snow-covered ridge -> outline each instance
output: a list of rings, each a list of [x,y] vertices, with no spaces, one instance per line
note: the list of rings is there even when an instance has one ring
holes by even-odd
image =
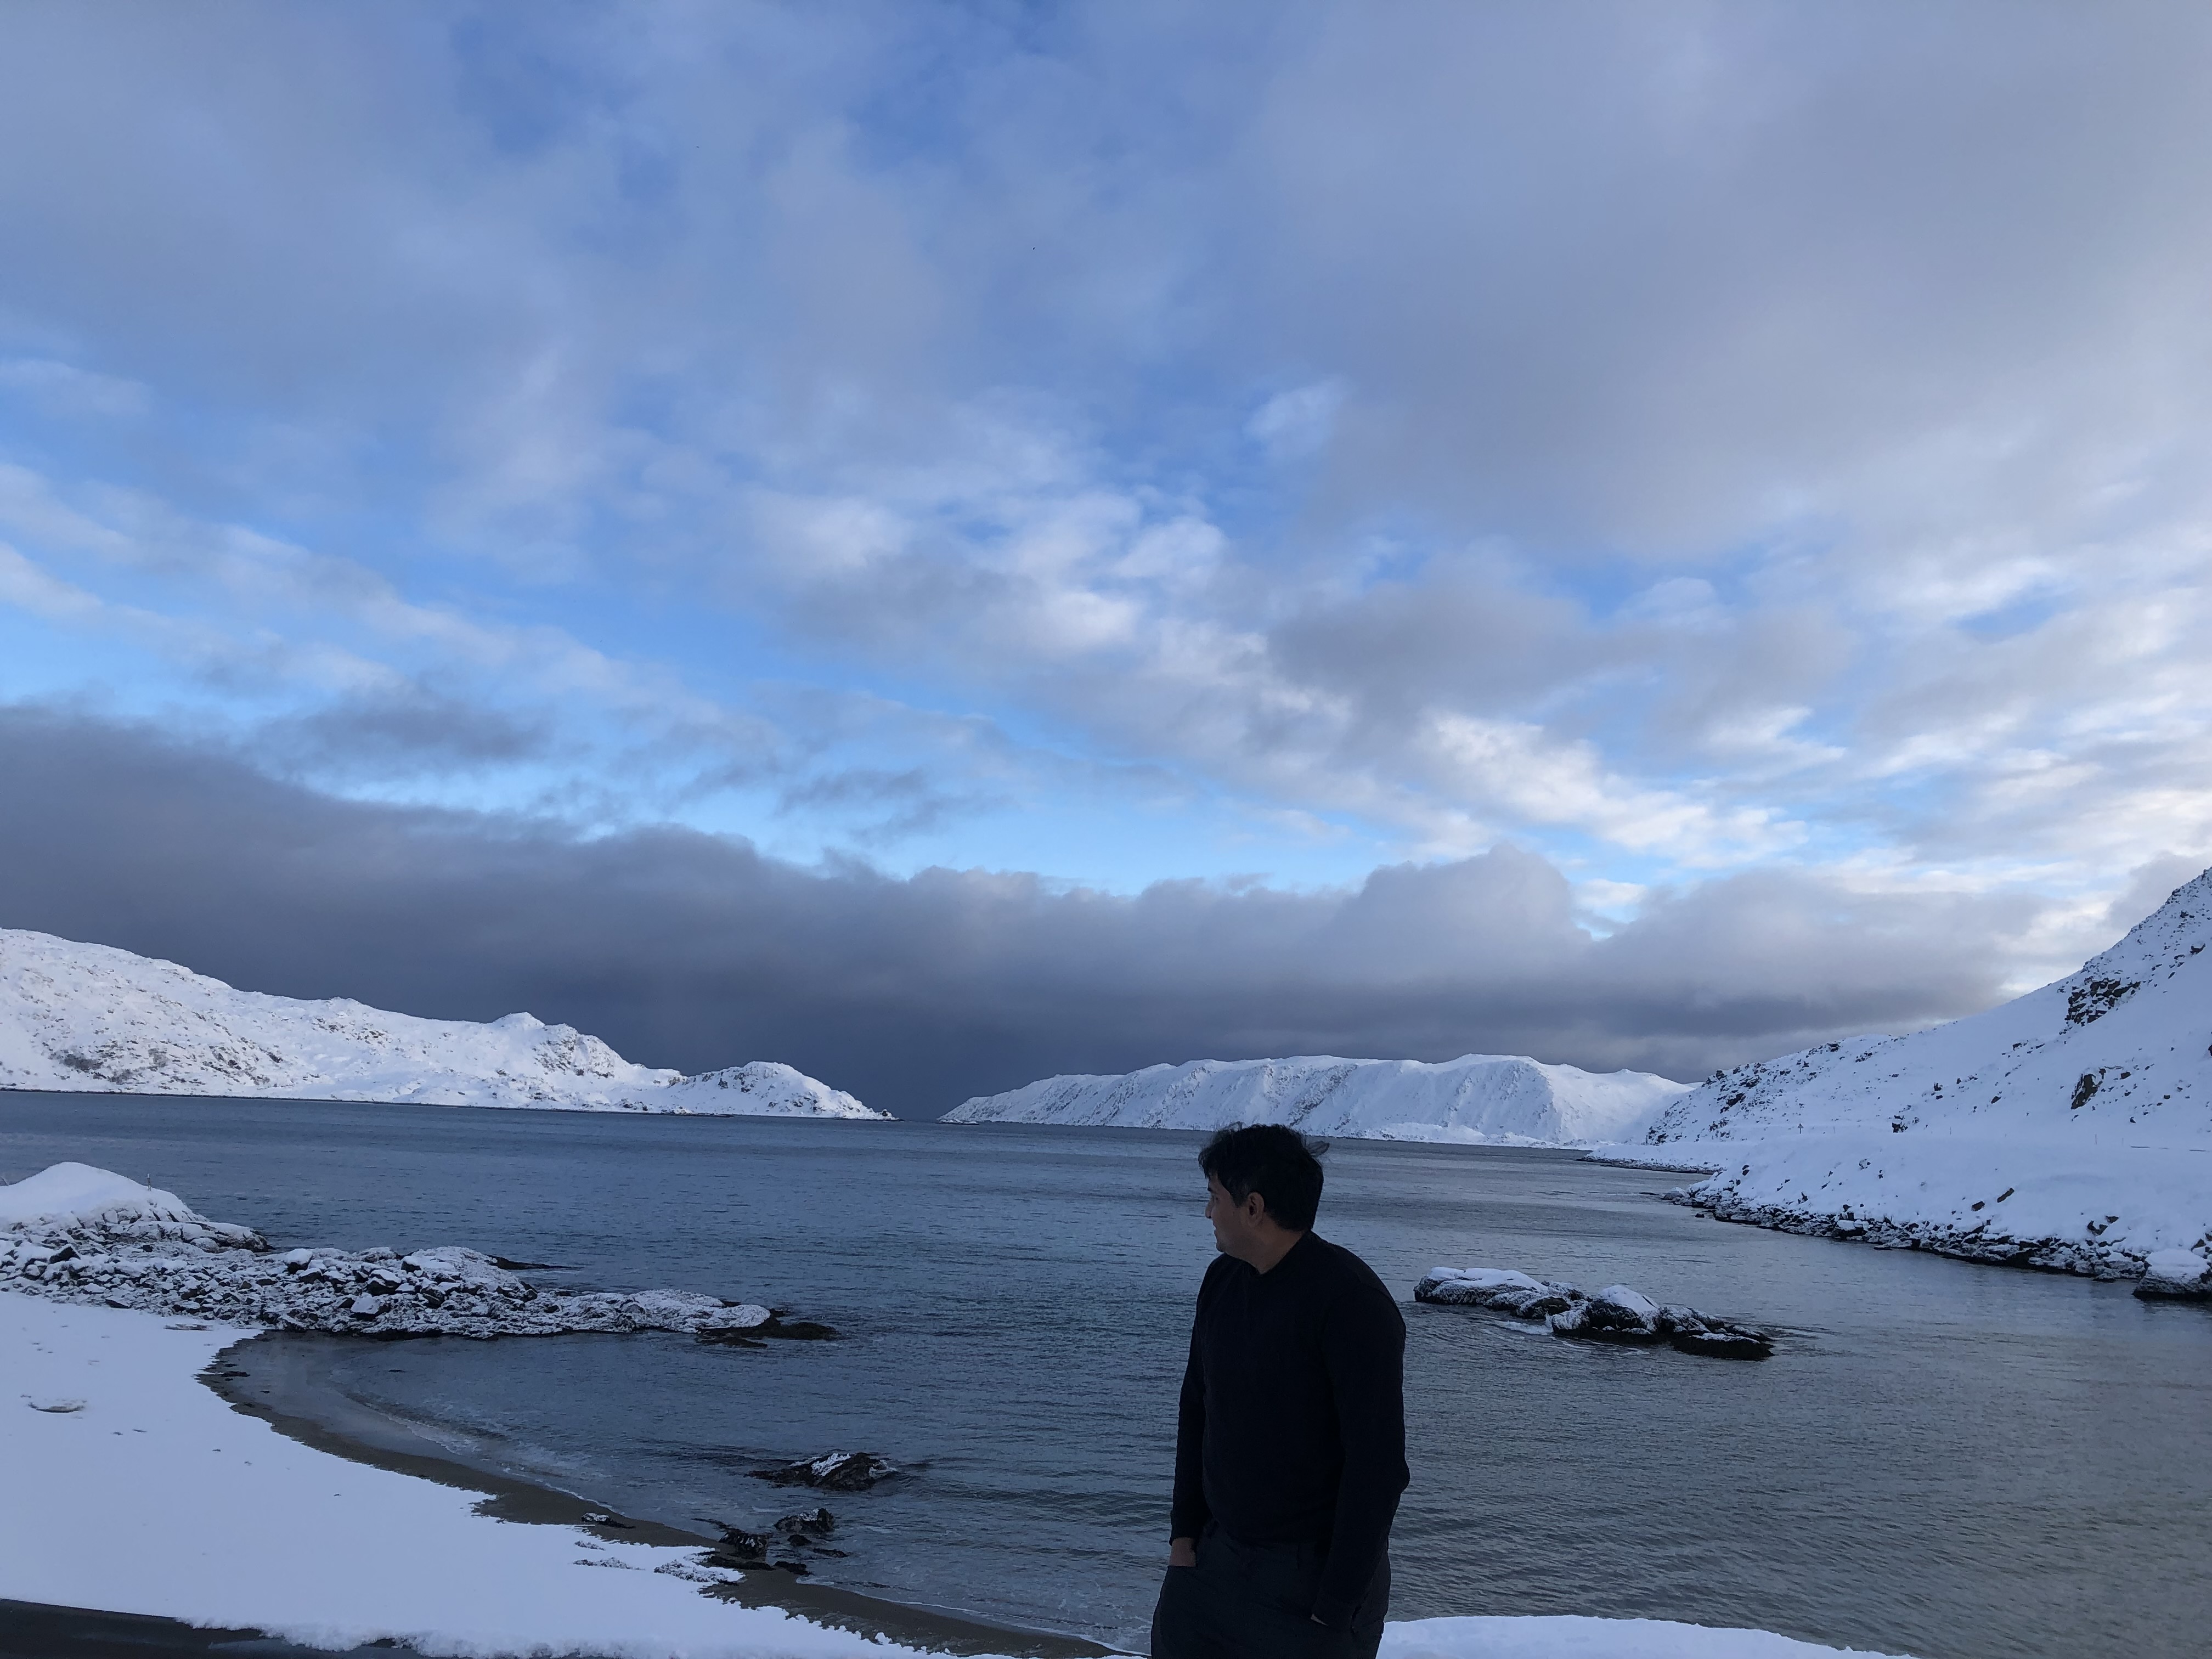
[[[2152,1253],[2212,1249],[2212,871],[2207,871],[2076,973],[1984,1013],[1901,1038],[1869,1036],[1723,1072],[1666,1105],[1635,1146],[1606,1149],[1601,1157],[1675,1165],[1698,1161],[1718,1172],[1686,1195],[1725,1218],[1941,1250],[1970,1258],[2107,1274],[2142,1274]]]
[[[768,1307],[678,1291],[575,1291],[533,1286],[495,1259],[462,1247],[350,1252],[326,1248],[276,1253],[254,1229],[207,1219],[174,1194],[81,1163],[61,1163],[0,1191],[0,1290],[231,1323],[380,1336],[458,1335],[473,1337],[659,1330],[690,1334],[702,1341],[756,1346],[762,1337],[827,1335],[826,1327],[786,1323]]]
[[[759,1061],[694,1077],[629,1063],[599,1038],[520,1012],[488,1024],[429,1019],[380,1011],[348,1000],[307,1001],[236,989],[177,964],[36,933],[0,928],[0,1088],[400,1102],[482,1106],[884,1119],[854,1097],[777,1062]]]
[[[1589,1146],[1624,1137],[1686,1086],[1655,1075],[1624,1071],[1603,1075],[1520,1057],[1472,1054],[1441,1063],[1346,1059],[1328,1056],[1159,1065],[1123,1075],[1050,1077],[1004,1094],[972,1098],[945,1115],[949,1122],[1019,1122],[1154,1128],[1213,1129],[1232,1122],[1284,1124],[1310,1133],[1345,1137],[1530,1146]]]

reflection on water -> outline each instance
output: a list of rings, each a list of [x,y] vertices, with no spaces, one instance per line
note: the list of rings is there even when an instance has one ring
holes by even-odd
[[[656,1518],[760,1522],[817,1500],[746,1478],[755,1466],[838,1447],[882,1452],[915,1472],[868,1492],[830,1498],[847,1555],[824,1575],[877,1595],[1140,1644],[1164,1539],[1173,1409],[1192,1295],[1210,1250],[1189,1133],[625,1116],[0,1094],[0,1169],[13,1176],[72,1157],[174,1188],[210,1215],[258,1224],[280,1245],[459,1243],[512,1257],[570,1264],[560,1283],[684,1288],[771,1302],[841,1328],[845,1340],[730,1351],[662,1336],[365,1344],[341,1370],[342,1385],[476,1455]],[[1395,1535],[1395,1614],[1584,1612],[1761,1626],[1822,1642],[1944,1658],[2197,1651],[2212,1534],[2212,1311],[2135,1302],[2125,1289],[1728,1227],[1652,1199],[1673,1177],[1583,1165],[1565,1153],[1340,1142],[1332,1152],[1321,1225],[1404,1292],[1433,1263],[1510,1266],[1593,1286],[1616,1282],[1786,1332],[1778,1357],[1761,1365],[1557,1342],[1468,1310],[1407,1306],[1411,1488]]]

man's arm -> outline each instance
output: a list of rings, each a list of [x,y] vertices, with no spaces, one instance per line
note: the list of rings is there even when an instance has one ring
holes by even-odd
[[[1177,1438],[1170,1522],[1171,1541],[1170,1565],[1190,1565],[1194,1559],[1194,1541],[1210,1515],[1203,1491],[1203,1460],[1205,1421],[1203,1372],[1199,1350],[1198,1320],[1194,1317],[1187,1366],[1179,1399]],[[1191,1555],[1193,1559],[1178,1559],[1178,1556]]]
[[[1400,1497],[1410,1479],[1405,1461],[1402,1377],[1405,1332],[1402,1316],[1378,1284],[1345,1293],[1328,1314],[1322,1331],[1323,1358],[1330,1378],[1344,1458],[1328,1556],[1312,1614],[1316,1620],[1337,1631],[1347,1628],[1382,1557]]]

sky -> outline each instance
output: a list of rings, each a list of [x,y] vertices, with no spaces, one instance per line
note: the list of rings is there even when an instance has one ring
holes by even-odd
[[[2212,860],[2212,15],[2166,3],[1167,3],[21,4],[0,56],[0,921],[167,957],[252,988],[481,1019],[524,1006],[686,1070],[776,1057],[909,1116],[1050,1073],[1294,1051],[1442,1058],[1475,1049],[1686,1077],[1819,1040],[1954,1018],[2066,971]]]

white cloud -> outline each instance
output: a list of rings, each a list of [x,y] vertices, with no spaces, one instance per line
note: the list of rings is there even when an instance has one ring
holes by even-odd
[[[0,76],[0,199],[8,228],[0,392],[98,417],[12,429],[0,509],[21,553],[11,589],[59,626],[114,627],[198,674],[387,697],[426,684],[562,707],[612,796],[641,769],[805,775],[823,750],[728,688],[732,658],[764,649],[828,697],[897,686],[927,755],[963,720],[1019,725],[1068,764],[1172,773],[1251,826],[1334,824],[1376,854],[1570,843],[1628,884],[1792,861],[2092,894],[2155,856],[2212,848],[2208,669],[2212,329],[2197,290],[2212,240],[2189,169],[2212,133],[2196,73],[2212,23],[2183,9],[1875,22],[1848,10],[1680,15],[1635,7],[1583,16],[1453,6],[1208,15],[1109,7],[1043,38],[961,9],[512,11],[477,46],[376,9],[111,28],[61,9],[27,22]]]
[[[88,371],[64,362],[42,358],[0,359],[0,391],[21,395],[43,413],[63,416],[128,417],[144,414],[151,404],[149,389],[140,382]]]
[[[1328,447],[1346,390],[1341,381],[1328,379],[1274,394],[1252,416],[1246,426],[1246,433],[1265,448],[1271,459],[1279,463],[1308,459]]]

